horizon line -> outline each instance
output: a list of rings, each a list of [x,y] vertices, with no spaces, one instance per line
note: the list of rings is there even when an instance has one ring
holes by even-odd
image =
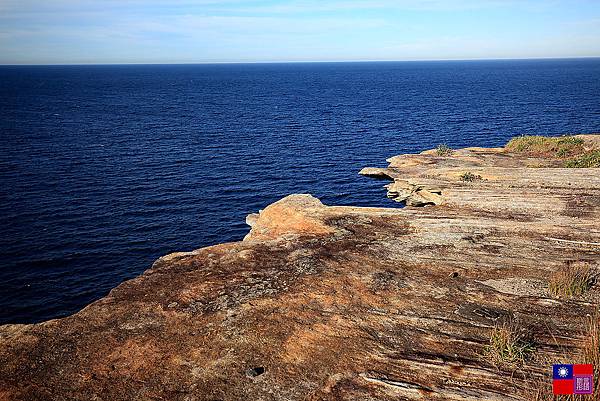
[[[401,62],[403,63],[418,62],[479,61],[519,61],[552,60],[568,60],[591,59],[599,59],[600,55],[596,56],[556,57],[532,57],[516,58],[512,57],[500,58],[458,58],[424,59],[370,59],[364,60],[360,59],[336,60],[290,60],[268,61],[213,61],[167,62],[127,62],[69,63],[0,63],[0,66],[91,66],[104,65],[108,66],[113,65],[226,65],[231,64],[235,65],[240,64],[299,64],[322,63],[373,63],[377,62],[386,63]]]

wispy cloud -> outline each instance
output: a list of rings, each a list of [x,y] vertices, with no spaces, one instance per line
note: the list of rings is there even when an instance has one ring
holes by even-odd
[[[278,0],[56,0],[0,0],[0,62],[92,62],[144,61],[149,62],[263,60],[349,59],[395,59],[485,57],[540,55],[540,48],[549,53],[570,55],[575,48],[582,55],[600,55],[600,43],[590,41],[589,36],[600,35],[600,3],[589,0],[416,0]],[[556,42],[556,47],[541,46],[544,40]],[[562,30],[566,32],[559,41],[556,32]]]

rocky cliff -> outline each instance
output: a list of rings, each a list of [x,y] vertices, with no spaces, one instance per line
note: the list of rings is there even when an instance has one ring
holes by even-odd
[[[363,174],[389,179],[388,195],[409,205],[403,209],[366,208],[326,206],[310,195],[291,195],[248,217],[252,229],[243,241],[163,256],[141,276],[120,285],[107,296],[72,316],[35,325],[7,325],[0,327],[0,400],[509,400],[546,399],[552,362],[589,362],[599,351],[593,340],[600,294],[594,278],[600,269],[600,175],[595,168],[563,168],[563,161],[578,154],[551,155],[510,148],[470,148],[452,151],[446,149],[392,157],[386,169],[365,169]],[[578,153],[598,148],[599,136],[578,137]]]

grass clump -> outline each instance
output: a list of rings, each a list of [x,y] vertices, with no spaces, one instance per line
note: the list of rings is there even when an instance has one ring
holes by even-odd
[[[482,180],[482,176],[481,175],[477,175],[471,172],[465,172],[460,176],[460,180],[463,181],[467,182],[471,182],[479,180]]]
[[[574,359],[569,358],[558,361],[552,361],[547,364],[563,362],[586,364],[593,364],[593,370],[594,384],[593,382],[594,395],[600,388],[600,310],[597,310],[586,318],[585,327],[582,333],[582,338],[584,338],[584,342],[578,357]],[[531,390],[528,399],[535,401],[566,401],[587,400],[586,396],[578,395],[553,395],[551,382],[546,375],[538,378],[530,383]]]
[[[436,149],[436,154],[439,156],[449,156],[452,152],[452,150],[448,145],[444,144],[439,144]]]
[[[588,364],[592,364],[594,368],[594,392],[600,391],[600,310],[598,310],[590,316],[589,315],[586,329],[586,333],[584,333],[584,338],[586,338],[586,342],[583,349],[583,363]]]
[[[525,135],[513,138],[506,144],[506,149],[515,152],[538,156],[553,157],[564,158],[580,154],[585,150],[583,149],[584,139],[573,136],[549,137]]]
[[[566,267],[555,272],[551,275],[548,284],[548,290],[551,295],[558,298],[569,298],[582,295],[590,289],[594,283],[595,277],[593,270],[589,265],[581,264],[568,264]]]
[[[532,345],[527,339],[523,329],[521,329],[514,323],[506,322],[500,325],[496,325],[492,331],[489,343],[484,350],[486,357],[497,366],[506,365],[523,364],[528,355],[534,350]]]
[[[600,167],[600,150],[596,150],[594,151],[588,152],[573,159],[569,160],[565,162],[565,167],[570,168],[596,168]]]

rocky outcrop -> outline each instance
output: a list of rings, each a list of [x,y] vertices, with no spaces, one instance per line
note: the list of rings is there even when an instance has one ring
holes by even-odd
[[[274,203],[247,220],[247,224],[251,226],[251,230],[244,240],[266,240],[293,235],[326,235],[331,234],[335,231],[318,217],[319,213],[323,208],[323,204],[317,199],[309,195],[290,195],[283,201]],[[289,207],[290,203],[295,207]]]
[[[388,196],[398,202],[403,202],[408,206],[422,206],[439,205],[443,202],[442,192],[440,188],[427,185],[415,184],[407,180],[395,179],[393,183],[386,185]]]
[[[243,241],[164,256],[140,277],[121,284],[107,296],[72,316],[35,325],[7,325],[0,327],[0,400],[399,400],[528,400],[534,389],[550,385],[548,374],[552,361],[577,361],[585,344],[584,323],[598,306],[599,292],[596,285],[583,295],[568,299],[549,295],[548,276],[574,263],[598,270],[600,261],[600,176],[595,169],[530,168],[529,163],[547,163],[496,149],[469,148],[440,158],[433,152],[393,157],[384,175],[395,181],[389,188],[407,203],[429,207],[367,208],[326,206],[310,195],[291,195],[247,219],[253,228]],[[527,342],[530,351],[519,361],[504,365],[487,357],[493,331],[506,321],[519,328],[519,337]],[[482,177],[473,181],[460,180],[466,171]]]
[[[486,198],[491,195],[494,200],[505,202],[527,198],[527,204],[535,204],[543,209],[543,204],[549,202],[541,186],[549,190],[555,187],[567,186],[575,191],[589,189],[598,189],[598,178],[595,170],[562,168],[562,160],[555,158],[537,157],[511,152],[503,148],[489,148],[471,147],[455,150],[444,156],[437,155],[436,150],[428,150],[420,153],[395,156],[387,160],[389,164],[387,168],[364,167],[358,174],[375,178],[385,178],[391,180],[390,184],[384,185],[390,198],[410,206],[421,206],[440,205],[446,198],[456,206],[468,206],[473,204],[482,209],[497,210]],[[584,140],[584,150],[600,149],[600,135],[579,135],[574,137]],[[510,209],[515,209],[517,205],[505,205]],[[536,199],[531,196],[537,193],[542,195]]]

